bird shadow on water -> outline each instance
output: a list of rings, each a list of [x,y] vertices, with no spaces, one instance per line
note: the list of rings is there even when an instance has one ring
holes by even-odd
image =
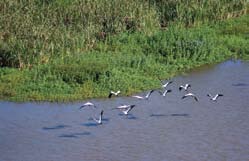
[[[60,124],[62,125],[58,125],[49,127],[44,127],[41,129],[46,130],[54,130],[63,129],[68,127],[72,127],[68,125]]]
[[[92,121],[94,122],[81,123],[82,126],[91,127],[96,127],[103,124],[107,122],[109,122],[110,119],[108,118],[103,118],[102,121],[104,123],[100,124],[99,124],[93,121],[95,120],[93,118],[89,118],[88,121]]]
[[[171,114],[151,114],[150,117],[159,117],[157,118],[162,117],[171,117],[169,116],[178,117],[190,117],[190,115],[185,113],[175,113]]]
[[[244,87],[249,85],[249,84],[243,83],[233,83],[232,86],[239,87]]]
[[[151,114],[150,117],[168,117],[170,115],[164,114]]]
[[[190,115],[185,113],[173,113],[175,114],[170,114],[170,116],[179,117],[190,117]]]
[[[125,117],[125,119],[133,120],[137,120],[138,118],[135,116],[131,114],[125,115],[126,114],[121,114],[121,113],[117,115]]]
[[[80,124],[87,127],[97,127],[99,125],[97,123],[93,122],[89,122],[85,123]]]
[[[81,136],[88,136],[92,134],[89,132],[80,132],[82,133],[77,133],[63,134],[62,134],[57,137],[64,138],[77,138]]]

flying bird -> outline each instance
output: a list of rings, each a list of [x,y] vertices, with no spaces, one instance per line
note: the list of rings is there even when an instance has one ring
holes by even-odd
[[[116,109],[125,110],[131,107],[132,107],[132,108],[136,106],[134,105],[120,105],[120,106],[113,108]]]
[[[207,94],[208,97],[210,97],[210,100],[215,101],[217,101],[218,97],[223,96],[223,94],[217,94],[214,96],[210,95],[212,94]]]
[[[191,87],[191,85],[189,84],[185,84],[185,86],[181,85],[179,88],[179,90],[180,92],[183,88],[185,91],[189,90],[187,89]]]
[[[191,97],[195,99],[195,101],[199,102],[198,101],[198,99],[195,94],[191,93],[189,93],[185,94],[182,98],[183,99],[187,97]]]
[[[173,91],[169,89],[168,91],[167,89],[163,92],[159,91],[159,92],[162,96],[166,96],[166,94],[171,92]]]
[[[136,106],[134,105],[133,105],[128,108],[124,110],[123,108],[122,112],[126,115],[128,115],[128,113]]]
[[[162,86],[162,88],[166,88],[167,86],[173,82],[174,81],[169,81],[165,83],[164,84],[161,80]]]
[[[93,117],[93,119],[96,123],[101,124],[102,124],[102,118],[104,111],[102,110],[99,116],[99,119],[97,119]]]
[[[148,100],[148,99],[152,93],[153,91],[154,93],[154,90],[150,90],[152,91],[149,91],[145,97],[136,95],[135,96],[131,96],[133,97],[141,100],[143,99]]]
[[[94,104],[90,102],[87,102],[83,104],[80,108],[81,109],[87,106],[96,108],[95,104]]]
[[[116,91],[118,92],[110,91],[108,98],[111,98],[113,94],[114,95],[117,96],[120,92],[120,90]]]

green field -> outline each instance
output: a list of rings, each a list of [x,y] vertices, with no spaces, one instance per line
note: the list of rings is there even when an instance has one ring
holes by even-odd
[[[112,1],[104,0],[71,0],[33,0],[25,1],[3,0],[0,5],[0,99],[15,101],[71,101],[97,97],[107,97],[110,90],[122,90],[122,95],[127,95],[144,90],[161,87],[158,78],[163,79],[171,78],[177,74],[201,65],[215,63],[234,58],[249,60],[249,26],[248,5],[247,1],[234,1],[222,0],[218,2],[214,1],[199,1],[195,0],[183,1],[172,1],[148,0],[126,1],[116,0]]]

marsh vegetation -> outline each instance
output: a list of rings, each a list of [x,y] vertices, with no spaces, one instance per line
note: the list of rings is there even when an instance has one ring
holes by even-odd
[[[68,101],[96,97],[106,97],[110,90],[122,89],[122,94],[126,95],[143,90],[160,87],[158,78],[165,79],[171,77],[180,72],[205,64],[220,62],[230,58],[249,59],[249,29],[248,4],[247,0],[235,1],[206,1],[188,0],[170,1],[153,0],[137,1],[129,0],[125,1],[117,0],[112,1],[104,0],[86,0],[82,1],[78,0],[33,0],[25,1],[3,0],[0,5],[0,98],[19,101],[28,100]]]

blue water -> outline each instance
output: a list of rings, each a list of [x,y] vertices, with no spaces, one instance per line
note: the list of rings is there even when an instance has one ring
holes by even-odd
[[[163,97],[154,91],[149,101],[140,101],[130,97],[120,97],[112,99],[96,99],[90,100],[98,106],[96,110],[89,108],[79,110],[80,105],[85,101],[67,104],[45,103],[22,103],[0,102],[0,161],[120,161],[177,161],[181,160],[188,161],[198,161],[202,160],[219,161],[223,160],[234,161],[244,161],[249,160],[249,63],[241,61],[228,61],[218,65],[205,68],[196,69],[185,75],[176,77],[171,80],[175,81],[168,88],[174,90],[165,97]],[[190,91],[196,94],[199,99],[199,103],[190,98],[182,100],[183,92],[179,92],[178,86],[186,83],[192,84]],[[123,115],[120,111],[111,109],[121,104],[137,104],[128,116]],[[207,96],[207,93],[221,93],[225,96],[219,98],[217,102],[211,102]],[[97,117],[102,109],[104,110],[103,120],[103,124],[99,125],[94,122],[92,117]]]

